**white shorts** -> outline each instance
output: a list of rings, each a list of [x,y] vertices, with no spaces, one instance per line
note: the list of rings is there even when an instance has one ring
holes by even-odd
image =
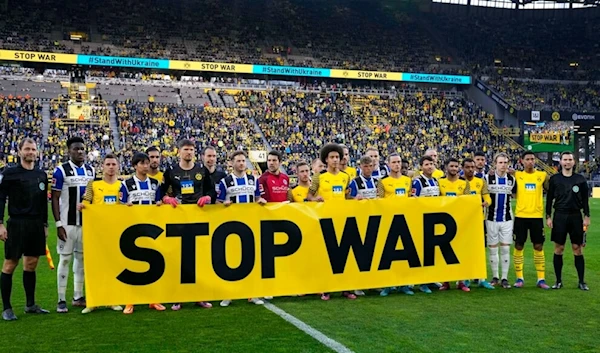
[[[487,236],[487,245],[497,245],[498,243],[507,244],[512,244],[513,238],[513,221],[498,222],[486,220]]]
[[[67,236],[66,242],[59,239],[57,241],[57,253],[61,255],[71,255],[75,252],[82,253],[83,251],[82,238],[82,226],[64,226]]]

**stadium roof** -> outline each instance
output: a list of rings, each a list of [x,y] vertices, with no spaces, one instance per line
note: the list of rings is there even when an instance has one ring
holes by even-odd
[[[476,6],[484,7],[499,8],[532,10],[543,9],[551,10],[584,8],[595,7],[600,4],[600,0],[431,0],[436,3],[441,3]]]

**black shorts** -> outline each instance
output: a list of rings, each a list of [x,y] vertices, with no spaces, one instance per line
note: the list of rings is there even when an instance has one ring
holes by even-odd
[[[487,228],[485,220],[484,221],[484,244],[487,249]]]
[[[562,213],[555,213],[553,219],[553,226],[551,236],[551,240],[557,244],[564,245],[567,239],[567,233],[570,237],[571,244],[582,245],[584,241],[583,221],[581,213],[568,214]]]
[[[23,256],[28,256],[37,257],[45,255],[46,243],[46,239],[44,229],[44,225],[42,221],[29,219],[14,219],[10,218],[7,222],[6,226],[8,237],[5,244],[5,259],[14,260],[18,260]]]
[[[520,218],[516,217],[514,220],[514,239],[515,243],[521,245],[525,244],[529,235],[533,244],[542,244],[545,242],[544,227],[544,222],[543,218]]]

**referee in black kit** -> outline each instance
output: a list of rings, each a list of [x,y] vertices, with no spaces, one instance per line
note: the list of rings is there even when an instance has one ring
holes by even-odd
[[[3,305],[2,318],[7,321],[16,320],[10,301],[12,288],[12,277],[21,257],[23,257],[23,281],[26,297],[25,313],[42,314],[50,313],[35,304],[36,269],[38,262],[39,256],[45,255],[47,231],[48,204],[47,185],[48,180],[45,172],[35,167],[38,153],[35,141],[29,138],[24,138],[18,145],[20,164],[14,167],[5,169],[0,176],[0,240],[5,241],[5,257],[0,278],[0,288]],[[7,197],[9,201],[8,213],[10,217],[5,228],[3,218]]]
[[[574,174],[573,170],[575,161],[571,152],[562,152],[560,161],[561,172],[550,178],[546,202],[546,215],[548,227],[552,229],[551,240],[555,243],[554,258],[554,265],[556,277],[556,284],[551,288],[556,289],[562,288],[562,273],[564,246],[569,233],[574,255],[575,265],[579,279],[579,289],[587,291],[589,288],[584,280],[585,265],[582,246],[585,242],[584,235],[584,228],[590,224],[589,193],[586,179],[581,174]],[[553,205],[555,210],[553,219],[552,210]]]

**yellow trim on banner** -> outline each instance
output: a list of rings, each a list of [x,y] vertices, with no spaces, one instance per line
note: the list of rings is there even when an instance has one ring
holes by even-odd
[[[4,50],[0,50],[0,60],[24,61],[35,62],[61,63],[68,64],[76,64],[78,55],[74,54],[68,54],[48,53],[40,52],[22,51]]]
[[[351,70],[347,70],[331,69],[330,77],[333,78],[356,79],[371,80],[401,81],[402,79],[402,74],[399,72],[383,72],[371,71]]]
[[[86,298],[90,306],[163,302],[187,302],[314,293],[437,282],[486,277],[486,263],[480,195],[455,197],[390,199],[355,201],[332,201],[323,203],[273,204],[262,206],[256,204],[210,205],[201,209],[195,205],[171,206],[154,206],[90,205],[83,212],[83,229],[86,277]]]
[[[174,70],[204,71],[218,72],[239,73],[253,73],[253,65],[245,64],[210,62],[181,61],[178,60],[169,60],[169,69]]]

